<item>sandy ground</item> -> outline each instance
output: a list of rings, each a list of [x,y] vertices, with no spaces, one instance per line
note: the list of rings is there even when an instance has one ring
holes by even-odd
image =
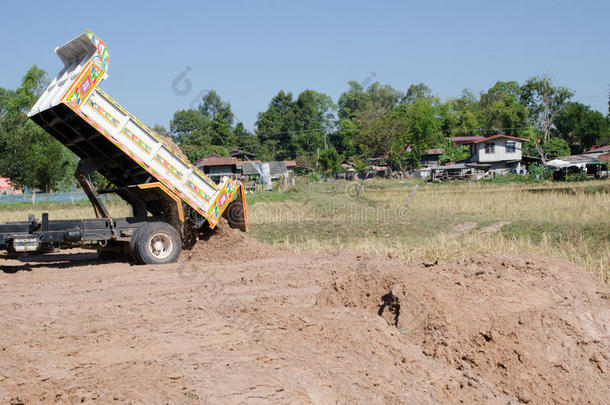
[[[605,404],[610,396],[610,288],[572,264],[552,259],[523,256],[480,257],[455,265],[431,263],[414,264],[345,252],[300,256],[285,250],[272,249],[230,230],[184,254],[179,264],[163,266],[132,266],[127,263],[99,263],[94,253],[58,254],[0,261],[0,403],[67,403],[198,404],[283,404],[526,403]],[[235,250],[227,251],[225,241],[235,244]]]

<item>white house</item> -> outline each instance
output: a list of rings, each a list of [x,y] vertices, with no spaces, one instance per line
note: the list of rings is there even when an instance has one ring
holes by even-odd
[[[496,135],[475,140],[470,143],[470,156],[467,162],[489,165],[491,170],[498,172],[505,172],[512,171],[518,173],[522,172],[523,168],[521,164],[522,156],[522,147],[523,143],[528,141],[525,139],[507,135]]]

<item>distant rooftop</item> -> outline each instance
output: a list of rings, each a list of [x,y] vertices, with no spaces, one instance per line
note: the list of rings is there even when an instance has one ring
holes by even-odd
[[[485,138],[486,137],[480,136],[459,136],[457,137],[451,137],[450,140],[455,143],[458,144],[469,144]]]
[[[211,154],[194,163],[196,167],[213,166],[218,166],[237,165],[238,160],[234,157],[222,157],[216,154]]]

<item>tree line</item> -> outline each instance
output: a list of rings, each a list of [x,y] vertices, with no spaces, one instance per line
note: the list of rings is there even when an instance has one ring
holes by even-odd
[[[270,100],[265,110],[259,113],[253,131],[246,129],[243,123],[236,120],[230,103],[213,90],[204,94],[197,108],[176,111],[167,127],[157,125],[152,128],[162,135],[170,137],[193,162],[212,153],[227,157],[230,150],[237,149],[255,154],[257,159],[266,160],[296,159],[298,165],[307,166],[328,172],[337,171],[341,162],[348,161],[358,168],[365,168],[369,158],[380,158],[397,170],[406,170],[418,167],[420,159],[428,148],[445,148],[442,161],[453,161],[467,157],[467,152],[449,141],[449,137],[506,134],[528,139],[524,146],[524,154],[547,160],[555,157],[578,153],[597,144],[609,142],[610,136],[610,118],[584,104],[572,100],[574,93],[566,87],[558,85],[548,76],[533,76],[523,83],[512,81],[499,81],[486,91],[477,95],[465,88],[460,96],[443,101],[425,84],[417,82],[404,91],[378,82],[365,86],[355,81],[348,81],[346,89],[336,101],[324,93],[309,89],[297,95],[281,90]],[[24,76],[19,88],[13,90],[0,88],[0,175],[8,177],[18,185],[49,191],[71,188],[74,183],[72,175],[78,160],[67,149],[26,117],[27,112],[47,85],[48,79],[44,71],[33,65]]]

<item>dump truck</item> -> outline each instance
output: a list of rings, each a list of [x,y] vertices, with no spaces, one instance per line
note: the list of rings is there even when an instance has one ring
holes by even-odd
[[[87,31],[55,50],[64,66],[43,92],[28,114],[32,120],[69,149],[80,159],[74,175],[93,206],[96,218],[51,220],[46,213],[39,220],[32,215],[23,221],[0,224],[0,250],[15,254],[34,252],[46,252],[77,247],[96,248],[102,258],[130,256],[136,264],[162,264],[176,261],[184,246],[190,246],[204,233],[214,229],[224,215],[230,226],[246,232],[248,228],[245,189],[241,183],[224,176],[218,185],[190,163],[173,144],[150,129],[99,88],[100,83],[108,77],[110,55],[106,44],[91,31]],[[113,217],[100,196],[107,193],[115,193],[130,205],[133,213],[132,217]],[[96,190],[91,179],[92,172],[98,172],[111,186],[103,190]]]

